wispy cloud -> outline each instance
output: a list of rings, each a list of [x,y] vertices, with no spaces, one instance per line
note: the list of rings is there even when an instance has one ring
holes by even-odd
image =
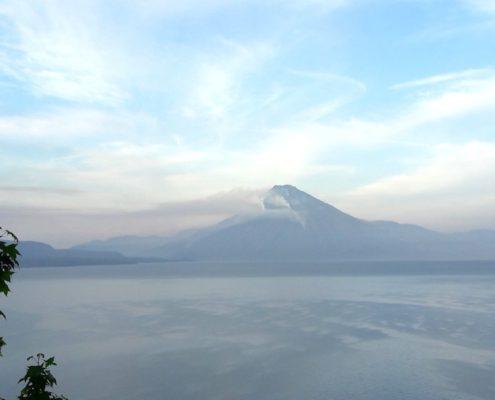
[[[158,121],[147,113],[120,111],[109,111],[91,108],[58,107],[53,109],[37,113],[0,116],[0,139],[7,141],[42,142],[55,144],[54,140],[62,140],[61,144],[70,146],[71,140],[87,137],[94,137],[96,143],[106,140],[113,140],[117,138],[134,137],[138,136],[140,132],[146,131],[149,136],[156,132]]]
[[[51,179],[44,179],[43,184],[49,187],[52,179],[70,185],[74,180],[85,193],[78,202],[70,198],[72,207],[79,207],[84,203],[109,208],[118,203],[125,208],[133,209],[152,205],[167,199],[190,199],[202,195],[207,195],[239,185],[252,186],[268,186],[276,182],[296,182],[312,176],[356,173],[351,163],[336,156],[330,161],[325,159],[328,153],[338,154],[344,149],[377,149],[381,146],[394,144],[410,147],[432,140],[429,127],[451,120],[454,127],[458,120],[489,109],[495,109],[495,79],[489,76],[481,79],[464,78],[426,95],[422,95],[392,116],[377,116],[373,119],[351,117],[343,119],[335,118],[324,121],[301,118],[308,111],[304,109],[288,118],[289,123],[284,123],[262,130],[266,134],[244,148],[229,147],[225,144],[214,142],[198,145],[181,140],[175,141],[173,135],[161,136],[167,131],[156,121],[140,115],[76,111],[63,117],[58,114],[28,119],[17,117],[0,120],[0,133],[22,135],[29,139],[40,137],[62,138],[67,135],[97,138],[89,147],[74,146],[68,154],[26,165],[21,169],[35,169]],[[349,87],[361,88],[359,82],[350,81]],[[142,132],[146,132],[146,140],[141,140]],[[119,202],[123,195],[126,203]],[[33,206],[20,199],[22,204]],[[93,192],[90,202],[87,197]],[[102,135],[107,135],[101,142]]]
[[[4,37],[1,49],[1,60],[0,67],[3,71],[39,95],[56,97],[67,100],[92,103],[117,104],[127,99],[127,92],[118,84],[119,62],[109,50],[105,30],[93,13],[97,12],[96,3],[88,2],[84,8],[81,4],[44,0],[39,2],[35,1],[20,2],[16,1],[7,1],[2,4],[0,11],[5,26],[11,27],[9,36]]]
[[[201,58],[196,68],[189,87],[182,110],[183,115],[188,118],[196,118],[205,117],[217,120],[222,118],[235,111],[234,107],[242,100],[242,90],[247,75],[254,72],[269,58],[273,55],[274,49],[270,43],[257,43],[246,45],[221,38],[219,41],[219,45],[213,53]]]
[[[492,183],[495,179],[495,142],[470,141],[458,144],[440,144],[434,147],[430,156],[403,172],[383,178],[358,188],[344,196],[341,200],[349,209],[361,217],[375,219],[394,219],[401,222],[414,223],[441,230],[461,230],[491,227],[495,219],[495,188]],[[364,202],[368,205],[364,208],[360,205]]]
[[[471,69],[463,71],[436,75],[425,78],[415,80],[401,83],[393,85],[391,89],[395,90],[410,89],[414,88],[431,86],[445,83],[463,79],[474,78],[479,78],[488,75],[493,75],[494,72],[493,69],[487,68],[481,69]]]
[[[394,2],[357,2],[353,0],[236,1],[212,0],[159,1],[153,0],[116,3],[97,0],[74,2],[51,0],[4,1],[0,6],[0,89],[4,100],[0,105],[0,207],[52,212],[57,209],[72,213],[133,213],[166,202],[187,202],[235,187],[267,187],[277,183],[301,183],[318,194],[331,194],[352,204],[359,197],[358,211],[373,212],[381,209],[371,206],[375,200],[401,199],[395,188],[412,199],[407,213],[414,216],[413,207],[423,208],[420,197],[448,200],[451,192],[480,192],[478,204],[487,201],[490,158],[495,117],[495,66],[489,62],[494,45],[485,31],[471,29],[485,23],[494,26],[491,2],[468,0],[449,3],[449,13],[445,9],[447,2]],[[460,42],[430,40],[436,31],[456,30]],[[475,205],[475,196],[463,198]],[[390,31],[373,28],[386,25]],[[478,151],[481,159],[471,160]],[[192,217],[207,221],[209,216]],[[463,167],[453,165],[457,158]],[[421,40],[411,41],[419,33]]]
[[[495,181],[495,143],[489,142],[478,142],[474,141],[456,145],[450,144],[437,145],[432,156],[416,169],[412,171],[384,178],[357,189],[354,193],[363,196],[386,196],[409,197],[413,195],[430,195],[442,193],[452,195],[454,191],[459,195],[472,196],[476,197],[487,193],[495,197],[495,187],[489,183]]]
[[[495,4],[493,1],[489,0],[461,0],[467,5],[475,10],[488,13],[492,13],[495,14]]]
[[[487,111],[495,108],[495,72],[482,78],[468,78],[456,80],[450,85],[438,91],[422,94],[420,99],[412,108],[412,113],[406,117],[406,121],[413,124],[419,124],[451,118],[461,118],[468,114],[478,111]]]

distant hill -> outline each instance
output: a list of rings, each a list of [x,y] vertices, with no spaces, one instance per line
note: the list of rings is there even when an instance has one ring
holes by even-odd
[[[20,261],[20,266],[25,267],[58,266],[100,265],[127,264],[131,264],[143,261],[151,261],[150,259],[138,258],[130,258],[116,252],[110,251],[94,251],[67,249],[55,249],[51,246],[45,243],[30,241],[20,241],[18,248],[21,254]]]
[[[157,236],[136,236],[128,235],[126,236],[121,236],[115,237],[105,240],[95,240],[72,247],[71,250],[105,251],[111,251],[119,253],[123,255],[131,257],[148,253],[156,248],[163,246],[171,240],[169,237]]]
[[[367,221],[356,218],[290,185],[277,185],[268,191],[262,199],[263,209],[255,215],[237,215],[214,226],[167,238],[126,238],[125,244],[128,254],[137,254],[183,260],[238,261],[314,261],[347,260],[495,260],[495,231],[478,231],[450,234],[437,232],[415,225],[403,224],[387,221]],[[114,244],[123,240],[117,238],[95,244],[85,244],[84,249],[115,249]],[[161,241],[161,245],[153,246]]]

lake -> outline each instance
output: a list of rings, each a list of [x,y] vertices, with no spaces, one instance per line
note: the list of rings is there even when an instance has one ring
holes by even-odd
[[[236,399],[271,400],[294,399],[376,400],[421,399],[493,400],[495,396],[495,265],[488,263],[390,263],[292,264],[280,265],[178,263],[88,267],[24,269],[15,274],[12,295],[0,302],[9,319],[0,326],[7,342],[4,359],[0,359],[0,395],[12,400],[19,391],[18,379],[24,374],[26,356],[40,351],[55,356],[59,366],[53,370],[60,383],[56,390],[74,400],[133,399],[201,400]]]

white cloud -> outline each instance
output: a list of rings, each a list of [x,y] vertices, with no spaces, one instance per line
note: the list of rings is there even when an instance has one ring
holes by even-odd
[[[228,8],[250,4],[254,6],[276,6],[280,8],[292,8],[298,11],[305,9],[315,9],[321,12],[322,10],[327,11],[343,7],[353,2],[353,0],[251,0],[247,1],[243,0],[184,0],[180,1],[172,0],[136,0],[134,5],[137,12],[149,17],[175,17],[179,15],[190,14],[205,14],[223,8]]]
[[[2,47],[0,68],[6,73],[25,84],[38,95],[51,96],[73,101],[114,104],[124,101],[128,95],[119,84],[118,76],[120,69],[118,59],[114,57],[112,46],[107,43],[108,36],[96,17],[97,4],[93,2],[83,3],[66,2],[45,0],[41,1],[23,1],[7,0],[0,8],[0,14],[4,19],[4,24],[12,29]]]
[[[219,177],[224,176],[223,180],[232,181],[236,180],[246,185],[269,186],[275,183],[294,182],[305,176],[312,174],[311,168],[317,148],[317,143],[313,142],[310,137],[304,135],[281,132],[273,135],[249,150],[240,152],[234,152],[230,154],[229,161],[220,167],[217,172]]]
[[[270,130],[273,138],[283,144],[287,138],[303,137],[311,146],[300,146],[302,154],[305,154],[305,148],[311,148],[311,154],[306,157],[308,166],[324,151],[336,151],[340,148],[377,148],[384,145],[399,144],[406,146],[423,147],[435,141],[435,132],[444,134],[454,127],[459,128],[461,121],[466,130],[473,129],[479,124],[479,113],[495,122],[495,71],[487,69],[485,70],[473,70],[430,77],[417,81],[405,83],[412,89],[419,88],[407,102],[396,105],[392,111],[367,117],[332,118],[332,114],[327,115],[327,119],[309,118],[323,104],[311,106],[298,112],[288,113],[289,117],[279,125]],[[348,84],[348,92],[355,88],[354,98],[365,90],[359,82],[350,80]],[[340,79],[345,83],[345,76]],[[488,123],[484,119],[483,124]]]
[[[407,170],[365,185],[354,193],[372,199],[405,198],[386,191],[394,186],[419,204],[419,197],[436,189],[439,198],[458,186],[459,194],[472,181],[475,193],[491,177],[481,163],[490,164],[491,156],[480,150],[481,142],[471,142],[462,148],[455,147],[475,137],[485,137],[495,122],[495,69],[487,68],[451,72],[399,83],[386,93],[395,102],[387,109],[356,113],[351,102],[361,99],[356,109],[383,104],[377,81],[371,82],[368,100],[365,83],[323,68],[341,63],[310,49],[308,60],[302,59],[307,49],[289,34],[308,40],[332,40],[330,30],[319,36],[319,25],[311,26],[313,15],[354,2],[345,0],[243,1],[204,0],[124,2],[118,15],[105,15],[105,1],[67,2],[51,0],[5,1],[0,7],[5,31],[2,40],[0,66],[18,84],[38,95],[85,103],[78,106],[49,106],[33,96],[34,106],[22,102],[31,94],[23,92],[12,106],[18,113],[0,117],[0,137],[2,148],[2,170],[15,171],[11,178],[3,173],[1,206],[60,208],[73,210],[118,208],[127,211],[153,207],[158,203],[171,200],[185,201],[241,185],[255,187],[324,179],[330,187],[335,173],[346,177],[356,171],[353,165],[357,152],[384,152],[393,145],[409,148],[402,154],[385,156],[398,158],[411,157]],[[230,10],[261,13],[267,7],[280,9],[286,20],[261,16],[260,23],[276,23],[262,30],[263,38],[244,31],[245,27],[226,38],[231,30],[214,26],[217,16],[208,20],[208,13],[221,9],[226,16]],[[408,169],[424,157],[426,145],[442,142],[429,162],[415,170]],[[195,26],[179,40],[169,32],[187,27],[194,20]],[[490,11],[490,2],[470,2],[480,10]],[[311,64],[314,57],[315,70],[294,70]],[[135,106],[148,112],[128,112]],[[478,152],[482,155],[479,160],[468,158]],[[463,167],[453,165],[458,158]],[[341,43],[335,47],[338,56]]]
[[[495,182],[495,143],[474,141],[458,145],[449,144],[437,145],[433,156],[423,165],[411,172],[387,177],[357,189],[354,194],[364,196],[385,196],[408,197],[415,195],[448,194],[454,192],[468,196],[473,195],[477,196],[487,192],[495,196],[495,185],[489,184]]]
[[[216,146],[194,149],[183,143],[178,144],[121,142],[108,142],[86,148],[74,148],[70,154],[52,157],[48,160],[21,162],[14,159],[4,164],[16,171],[15,176],[4,172],[4,184],[10,193],[1,200],[2,206],[10,206],[56,208],[75,210],[137,210],[150,207],[164,201],[185,201],[202,196],[206,196],[241,185],[251,187],[270,186],[276,183],[296,182],[310,175],[350,172],[348,167],[339,165],[320,165],[314,161],[319,151],[318,143],[303,134],[289,136],[282,132],[250,148],[240,151]],[[27,196],[22,188],[27,186],[36,191],[36,196]],[[19,181],[23,182],[23,187],[17,187]]]
[[[227,116],[235,110],[239,103],[244,101],[241,92],[245,77],[265,63],[273,54],[273,47],[268,43],[257,43],[245,45],[220,38],[217,49],[212,50],[212,54],[204,55],[200,58],[194,74],[189,83],[189,91],[186,96],[182,111],[184,116],[192,118],[208,117],[216,120]]]
[[[350,77],[327,72],[288,69],[288,79],[289,83],[284,89],[279,97],[279,102],[274,104],[274,107],[284,107],[291,124],[303,121],[307,123],[312,123],[329,116],[343,106],[355,100],[363,95],[367,89],[364,83],[356,79]]]
[[[405,82],[393,85],[391,89],[395,90],[410,89],[415,88],[435,85],[445,83],[462,79],[481,77],[484,75],[489,75],[494,73],[493,69],[487,68],[481,69],[470,69],[458,72],[448,73],[431,76],[424,78]]]
[[[410,111],[405,115],[401,121],[405,126],[414,127],[429,122],[439,121],[451,118],[461,118],[471,113],[483,111],[495,110],[495,72],[484,78],[469,78],[457,80],[446,87],[430,93],[422,93],[418,101],[412,106]]]
[[[486,79],[461,81],[441,91],[430,94],[424,94],[423,96],[399,122],[406,127],[411,128],[423,124],[453,118],[459,119],[471,113],[482,111],[486,111],[495,109],[495,76]]]
[[[488,13],[495,13],[495,3],[491,0],[462,0],[464,3],[475,10]]]
[[[435,147],[431,156],[415,167],[401,173],[386,177],[364,185],[344,195],[339,196],[337,204],[345,206],[347,210],[362,218],[373,219],[387,219],[401,222],[418,224],[435,229],[452,231],[481,228],[492,228],[495,221],[495,185],[495,142],[470,141],[462,144],[442,144]]]
[[[264,134],[242,148],[227,145],[217,141],[196,144],[162,129],[162,123],[144,114],[138,114],[74,109],[70,110],[60,109],[46,114],[0,118],[0,137],[11,140],[46,141],[61,139],[90,137],[95,139],[86,147],[64,142],[70,153],[46,160],[23,163],[24,176],[37,176],[40,187],[52,187],[55,181],[67,187],[81,190],[84,194],[62,198],[60,203],[55,202],[52,196],[41,203],[63,205],[74,209],[85,204],[92,204],[97,207],[109,207],[116,202],[123,208],[134,209],[148,206],[167,199],[189,199],[202,195],[207,195],[239,185],[267,186],[276,182],[296,182],[308,177],[321,175],[332,176],[335,172],[352,173],[353,167],[345,162],[325,162],[323,155],[331,153],[338,154],[339,149],[376,147],[395,142],[408,144],[408,140],[413,141],[419,127],[449,119],[455,120],[461,116],[495,107],[495,78],[489,76],[482,79],[463,78],[450,83],[445,87],[422,96],[396,115],[388,118],[362,119],[357,118],[322,121],[300,117],[309,111],[303,110],[288,117],[287,123],[270,128],[259,129]],[[359,92],[364,90],[358,82],[339,77],[339,81]],[[325,75],[324,80],[335,81],[335,76]],[[25,199],[18,199],[22,204],[29,205]],[[415,188],[408,182],[409,189]]]
[[[73,139],[87,137],[95,137],[98,141],[137,136],[144,130],[149,134],[154,133],[158,123],[156,119],[144,113],[135,113],[120,111],[103,111],[95,109],[81,108],[57,108],[49,111],[23,115],[0,116],[0,139],[13,141],[46,142],[53,143],[54,139],[61,140],[65,146],[70,146]]]
[[[433,140],[436,131],[443,132],[459,125],[460,120],[466,130],[473,129],[479,122],[480,112],[488,119],[495,118],[495,70],[489,69],[480,69],[437,75],[419,80],[408,82],[398,85],[403,88],[419,89],[408,101],[399,105],[390,113],[386,115],[375,115],[373,119],[359,118],[352,118],[337,124],[320,125],[320,130],[327,133],[327,138],[332,138],[336,143],[365,146],[398,142],[425,143],[425,139]],[[421,140],[414,140],[414,136]],[[483,120],[484,125],[488,122]]]
[[[53,193],[41,194],[34,198],[18,196],[10,196],[9,201],[3,200],[4,204],[11,205],[16,204],[25,206],[70,209],[108,209],[133,210],[149,207],[164,201],[195,198],[202,193],[203,187],[187,187],[185,179],[180,185],[173,185],[174,177],[189,173],[189,169],[197,170],[196,165],[207,157],[205,153],[187,149],[183,146],[169,145],[160,143],[140,144],[129,142],[109,142],[88,148],[76,149],[70,154],[52,158],[47,161],[32,162],[19,168],[18,177],[24,175],[28,176],[30,171],[36,170],[38,178],[35,182],[41,187],[52,187],[55,183],[60,187],[76,187],[80,192],[70,196],[61,196],[56,200]]]

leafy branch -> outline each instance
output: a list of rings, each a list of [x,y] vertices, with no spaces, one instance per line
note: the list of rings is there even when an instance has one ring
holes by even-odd
[[[18,250],[17,251],[18,240],[17,236],[13,233],[0,227],[0,292],[6,297],[10,291],[9,283],[10,284],[12,275],[14,274],[15,270],[19,265],[17,259],[20,254]],[[0,357],[2,354],[2,347],[6,344],[2,336],[0,338]],[[6,315],[0,309],[0,318],[6,319]]]
[[[49,368],[56,365],[54,357],[52,357],[46,359],[44,354],[39,353],[35,356],[31,356],[26,361],[34,361],[34,364],[28,366],[25,376],[18,381],[18,383],[25,382],[25,386],[22,390],[18,400],[67,400],[66,396],[57,396],[49,390],[58,383]]]
[[[56,365],[54,357],[46,358],[43,353],[39,353],[35,356],[28,357],[27,361],[34,361],[34,364],[28,365],[26,373],[17,383],[25,382],[25,385],[20,394],[17,400],[67,400],[66,396],[60,396],[53,393],[50,389],[58,383],[50,370],[51,367]],[[19,241],[15,234],[7,230],[0,227],[0,293],[5,296],[9,295],[11,278],[15,271],[19,267],[18,258],[20,254],[17,248]],[[2,355],[1,351],[5,343],[3,337],[0,337],[0,358]],[[0,309],[0,318],[6,319],[5,314]]]

